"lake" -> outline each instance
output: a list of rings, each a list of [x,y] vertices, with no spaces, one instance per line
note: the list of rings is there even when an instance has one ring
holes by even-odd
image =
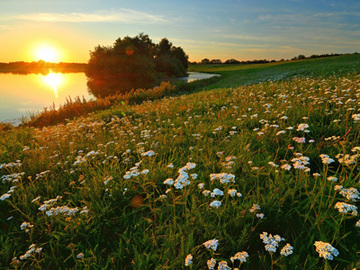
[[[46,107],[52,107],[54,103],[56,108],[65,103],[67,98],[84,97],[86,100],[95,99],[88,91],[87,86],[87,78],[84,73],[50,73],[47,75],[37,74],[17,75],[19,74],[0,73],[0,122],[9,122],[16,125],[20,123],[21,118],[41,111]],[[203,73],[189,72],[189,77],[177,78],[181,80],[189,82],[196,80],[209,78],[217,75]]]

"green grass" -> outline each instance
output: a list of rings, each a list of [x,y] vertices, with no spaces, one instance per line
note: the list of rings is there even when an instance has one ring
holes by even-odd
[[[239,260],[232,264],[230,258],[238,252],[246,251],[249,256],[239,269],[351,269],[359,267],[360,228],[355,226],[360,217],[341,213],[335,207],[339,201],[359,205],[344,197],[334,187],[341,184],[345,188],[360,188],[360,172],[358,150],[360,135],[358,122],[360,74],[349,64],[350,59],[338,58],[338,64],[344,70],[334,75],[332,70],[340,69],[334,61],[331,68],[312,65],[308,72],[298,72],[297,76],[280,81],[268,81],[262,74],[270,74],[291,69],[278,64],[265,67],[252,67],[253,71],[245,70],[221,71],[224,75],[217,83],[225,85],[252,72],[265,82],[239,86],[244,80],[234,81],[233,89],[227,87],[153,100],[133,105],[122,103],[105,110],[56,126],[41,128],[2,128],[0,139],[0,158],[1,196],[8,197],[0,202],[0,264],[3,269],[207,269],[207,261],[213,258],[218,262],[226,261],[231,268],[239,267]],[[340,252],[333,260],[321,259],[313,246],[316,241],[328,242]],[[274,254],[267,252],[259,236],[264,232],[285,238]],[[181,170],[184,182],[188,172],[190,182],[181,189],[163,183],[167,178],[177,179]],[[235,176],[235,182],[224,184],[217,180],[211,181],[210,174],[227,173]],[[287,257],[279,255],[286,242],[295,248],[293,254]],[[216,251],[204,247],[203,243],[212,239],[219,239]],[[213,197],[204,195],[204,189],[213,192],[216,187],[225,195]],[[309,158],[303,169],[294,169],[301,156]],[[322,164],[322,153],[335,160],[332,164]],[[187,254],[194,256],[190,267],[184,266]],[[227,192],[235,188],[242,196],[231,197]],[[34,252],[20,260],[34,243]],[[24,222],[29,222],[28,232],[19,228]],[[209,206],[215,200],[222,202],[219,208]],[[258,204],[261,209],[251,213],[253,204]],[[337,182],[328,181],[329,176],[338,177]],[[305,143],[295,142],[296,137],[305,139]],[[193,168],[183,169],[188,163],[194,163]],[[153,156],[143,155],[150,150],[155,151]],[[309,126],[303,131],[299,125],[305,123]],[[285,164],[292,165],[290,170],[283,169]],[[266,216],[262,219],[255,215],[261,213]],[[341,159],[354,160],[345,164]],[[55,214],[61,208],[63,213]]]
[[[240,85],[246,85],[253,84],[270,80],[274,81],[290,79],[297,76],[326,77],[334,74],[338,75],[344,75],[349,72],[355,72],[360,70],[360,54],[354,54],[316,59],[309,59],[293,61],[268,63],[269,64],[237,65],[228,65],[224,64],[220,65],[191,65],[188,71],[204,72],[222,74],[222,79],[212,86],[213,88],[232,87],[236,87]]]

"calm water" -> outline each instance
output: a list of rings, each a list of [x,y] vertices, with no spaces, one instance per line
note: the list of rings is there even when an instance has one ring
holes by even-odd
[[[86,85],[87,79],[84,73],[51,73],[47,75],[35,74],[20,75],[0,73],[0,122],[10,122],[14,124],[19,124],[22,117],[27,117],[31,113],[36,113],[41,111],[46,107],[52,107],[54,103],[56,108],[65,103],[67,98],[84,97],[86,100],[95,99],[92,95],[89,94]],[[200,79],[211,78],[213,74],[198,73],[194,72],[189,72],[189,77],[179,78],[180,79],[189,82]]]
[[[77,96],[84,97],[88,100],[93,97],[88,93],[86,84],[87,80],[84,73],[51,73],[47,75],[35,74],[20,75],[10,74],[0,74],[0,122],[11,122],[15,124],[19,122],[19,118],[28,116],[31,113],[41,112],[46,107],[51,107],[54,103],[57,109],[60,105],[66,103],[66,98],[71,97],[73,98]]]

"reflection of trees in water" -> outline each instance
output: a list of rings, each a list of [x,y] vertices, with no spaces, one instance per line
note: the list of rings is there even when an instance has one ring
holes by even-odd
[[[130,37],[120,38],[116,40],[113,46],[97,46],[90,54],[90,59],[87,67],[86,74],[88,78],[88,87],[90,92],[98,97],[102,97],[116,93],[126,93],[132,89],[152,87],[158,78],[186,76],[186,71],[188,63],[188,57],[180,47],[175,47],[165,38],[161,40],[159,44],[154,44],[151,40],[148,35],[140,34],[133,38]]]
[[[0,63],[0,73],[25,74],[33,73],[38,74],[46,75],[51,72],[62,73],[67,73],[84,72],[86,68],[87,64],[79,63],[51,63],[40,60],[36,62],[27,62],[19,61],[21,62]]]

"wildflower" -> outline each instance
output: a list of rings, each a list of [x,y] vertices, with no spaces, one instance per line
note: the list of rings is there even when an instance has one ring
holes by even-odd
[[[316,178],[322,176],[318,173],[313,173],[313,176]]]
[[[231,196],[231,197],[235,197],[237,194],[237,190],[235,189],[229,189],[227,192],[227,194]]]
[[[4,193],[0,198],[1,201],[3,201],[11,196],[12,195],[8,193]]]
[[[235,256],[230,258],[231,262],[235,263],[234,262],[234,260],[238,260],[242,263],[246,262],[246,258],[250,257],[249,256],[247,252],[245,251],[241,251],[243,252],[239,252],[234,255]]]
[[[356,223],[356,227],[360,227],[360,221],[359,219]]]
[[[219,196],[223,196],[224,195],[223,191],[219,190],[221,189],[215,188],[211,194],[211,197]]]
[[[325,259],[329,260],[333,260],[333,256],[335,256],[335,257],[339,255],[339,253],[337,249],[331,246],[331,244],[325,242],[319,241],[315,241],[314,246],[315,244],[316,250],[319,254],[319,257],[323,257]]]
[[[169,179],[166,179],[163,183],[167,185],[173,185],[174,184],[174,180],[171,178],[167,178]]]
[[[218,239],[211,239],[213,240],[209,240],[203,243],[204,246],[208,249],[213,249],[211,250],[216,251],[218,244]]]
[[[289,170],[293,167],[292,166],[288,164],[284,164],[279,168],[286,170],[290,171]]]
[[[223,184],[227,184],[227,183],[231,182],[235,183],[235,175],[231,174],[223,173],[216,173],[218,174],[213,173],[215,174],[210,174],[210,179],[211,181],[218,180]]]
[[[203,183],[199,183],[198,186],[199,189],[203,189],[205,184]]]
[[[341,195],[349,200],[353,200],[351,201],[356,202],[359,198],[360,200],[360,194],[356,188],[350,187],[352,188],[346,189],[347,188],[342,188],[340,192],[339,192]]]
[[[216,260],[212,258],[207,261],[207,265],[209,270],[213,270],[215,268],[216,264]]]
[[[276,136],[283,134],[284,134],[287,132],[283,130],[280,131],[279,130],[276,134]]]
[[[360,121],[360,114],[353,114],[352,117],[356,123],[357,122]]]
[[[301,138],[297,137],[293,137],[293,140],[298,143],[305,143],[306,141],[305,137],[299,137]]]
[[[167,165],[167,168],[174,168],[174,167],[173,163],[169,163],[171,164]]]
[[[195,173],[194,173],[190,175],[193,180],[196,180],[198,175]]]
[[[192,169],[196,167],[196,164],[194,163],[187,163],[185,167],[188,171],[189,170]]]
[[[342,202],[337,202],[334,207],[336,210],[337,208],[340,213],[345,213],[352,212],[350,213],[354,216],[357,216],[358,212],[357,211],[357,207],[355,205],[349,204]]]
[[[85,256],[84,255],[83,253],[80,253],[77,255],[77,259],[81,259]]]
[[[304,124],[299,124],[297,130],[298,131],[305,131],[306,133],[306,129],[310,126],[308,124],[302,123]]]
[[[214,207],[219,208],[221,206],[221,202],[216,200],[210,203],[210,207]]]
[[[33,203],[37,201],[42,197],[40,196],[37,197],[30,202]]]
[[[288,243],[281,249],[280,254],[283,256],[287,256],[292,254],[293,252],[293,247]]]
[[[231,270],[231,269],[228,265],[226,261],[220,261],[218,265],[218,270]]]
[[[328,176],[330,177],[327,177],[327,180],[334,182],[335,182],[339,179],[337,178],[332,176]]]
[[[142,153],[141,152],[141,156],[146,156],[150,157],[155,155],[155,152],[153,150],[149,150],[149,151]]]
[[[106,186],[112,179],[113,181],[113,177],[111,176],[107,177],[105,177],[104,180],[105,180],[104,183]]]
[[[325,154],[321,154],[320,157],[322,159],[322,163],[325,164],[330,164],[334,162],[335,162],[335,160],[331,158],[327,155]]]
[[[343,186],[339,185],[335,185],[334,190],[336,191],[344,189],[343,188]]]
[[[201,193],[205,196],[209,196],[211,192],[212,191],[206,190],[205,190]]]
[[[193,256],[190,254],[188,254],[185,259],[185,266],[190,266],[192,263]]]
[[[260,213],[256,214],[256,217],[260,219],[263,219],[264,218],[264,214],[263,213]]]
[[[23,222],[20,226],[21,230],[25,230],[25,232],[29,232],[31,230],[29,229],[35,226],[28,222]]]
[[[271,253],[275,253],[277,249],[279,242],[286,240],[278,235],[271,236],[273,235],[266,233],[268,232],[262,232],[264,233],[260,234],[260,239],[262,239],[264,244],[265,244],[265,250]]]
[[[256,204],[254,204],[251,206],[253,207],[248,210],[252,213],[253,213],[258,210],[261,210],[260,205]]]

